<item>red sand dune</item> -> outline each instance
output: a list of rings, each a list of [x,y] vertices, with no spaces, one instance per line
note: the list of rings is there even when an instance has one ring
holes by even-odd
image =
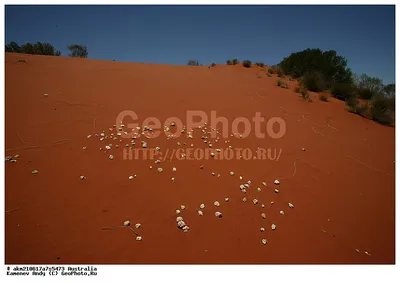
[[[328,103],[320,101],[315,93],[313,102],[305,102],[294,92],[295,82],[288,82],[290,89],[276,87],[277,78],[264,75],[258,79],[259,69],[219,65],[213,68],[127,63],[68,58],[5,54],[6,88],[5,93],[6,133],[6,156],[20,155],[15,163],[6,162],[5,218],[6,264],[167,263],[395,263],[395,130],[347,112],[342,101],[331,99]],[[142,123],[145,117],[157,117],[162,122],[173,115],[185,122],[186,110],[204,110],[209,117],[212,110],[232,121],[236,117],[242,116],[251,119],[258,110],[264,118],[281,117],[286,121],[286,134],[280,139],[250,137],[242,139],[229,136],[230,146],[255,149],[259,147],[283,149],[279,161],[261,160],[190,161],[168,160],[157,165],[151,160],[122,160],[122,149],[127,141],[123,141],[118,149],[112,148],[113,160],[109,160],[105,152],[98,149],[105,145],[94,134],[111,128],[122,110],[134,110]],[[177,141],[191,143],[196,147],[206,148],[197,130],[192,141],[183,136],[175,140],[166,138],[163,134],[157,139],[146,139],[150,148],[158,146],[163,150],[177,148]],[[134,234],[127,229],[104,231],[103,227],[122,225],[125,220],[130,220],[134,229],[144,238],[137,242]],[[191,231],[185,233],[177,228],[175,210],[183,204],[187,207],[181,212]],[[250,179],[253,183],[245,195],[239,190],[239,185]],[[197,216],[197,210],[202,202],[206,205],[203,216]],[[274,179],[280,179],[279,194],[274,193]],[[218,210],[224,214],[220,220],[214,214]],[[217,200],[222,204],[218,209],[212,204]],[[253,197],[259,200],[258,206],[252,203]],[[277,230],[271,231],[271,223],[276,224]],[[292,210],[288,206],[288,201],[296,205]],[[219,146],[228,146],[221,138]],[[127,178],[131,175],[138,175],[133,181]],[[220,173],[221,177],[212,176],[211,172]],[[156,167],[162,167],[164,172],[158,173]],[[263,237],[269,242],[265,245],[261,243]],[[134,223],[142,223],[137,230]],[[263,211],[267,219],[260,218]],[[135,146],[140,147],[140,137]]]

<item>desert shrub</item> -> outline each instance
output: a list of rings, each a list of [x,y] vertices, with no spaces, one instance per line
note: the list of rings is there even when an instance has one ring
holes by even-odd
[[[237,65],[239,63],[238,59],[234,58],[232,61],[232,63],[233,65]]]
[[[346,106],[347,106],[349,111],[352,112],[356,112],[356,109],[359,103],[359,102],[354,94],[349,95],[346,99]]]
[[[325,82],[323,77],[322,74],[321,74],[317,72],[311,72],[306,74],[305,74],[302,79],[302,85],[310,91],[319,92],[325,90],[326,88]]]
[[[255,63],[258,67],[263,67],[266,65],[262,62],[259,62]]]
[[[211,67],[215,67],[216,65],[217,64],[213,63],[212,62]]]
[[[321,93],[319,97],[321,101],[327,102],[328,101],[328,97],[326,95],[322,94]]]
[[[284,88],[286,88],[287,90],[288,86],[284,81],[280,80],[278,80],[277,83],[278,86]]]
[[[311,73],[319,73],[323,77],[325,82],[316,88],[324,87],[320,90],[324,90],[336,83],[352,83],[352,75],[351,71],[347,66],[347,62],[344,57],[337,55],[336,51],[332,50],[323,52],[321,49],[307,49],[300,52],[293,53],[281,61],[279,65],[284,73],[295,78],[303,77]]]
[[[190,66],[199,66],[200,65],[198,61],[196,60],[188,60],[187,65]]]
[[[54,46],[48,43],[46,43],[38,42],[34,44],[30,43],[26,43],[21,46],[20,46],[15,42],[13,41],[11,42],[5,46],[5,51],[8,52],[18,53],[31,54],[41,55],[56,56],[60,56],[61,52],[57,50],[56,50]]]
[[[272,75],[273,74],[275,73],[273,67],[269,67],[268,69],[268,73]]]
[[[375,95],[371,101],[371,116],[372,120],[385,125],[390,125],[393,123],[394,117],[394,109],[395,111],[394,99],[389,99],[385,97],[382,95]]]
[[[252,62],[249,60],[244,60],[242,64],[243,64],[244,67],[249,68],[252,66]]]
[[[283,73],[282,69],[278,68],[277,67],[276,72],[279,78],[280,77],[285,77],[284,73]]]
[[[83,45],[74,44],[68,46],[68,49],[70,52],[69,56],[71,57],[86,58],[88,57],[88,54],[87,47]]]
[[[304,100],[308,100],[311,101],[311,98],[306,88],[302,87],[298,86],[300,87],[296,87],[295,92],[300,94]]]
[[[227,62],[227,65],[233,65],[232,61],[231,60],[227,60],[226,64]]]
[[[334,97],[340,100],[342,100],[346,101],[348,97],[352,96],[354,93],[354,87],[352,84],[344,83],[335,83],[331,89],[331,92]]]
[[[265,74],[269,77],[272,77],[272,74],[268,72]]]

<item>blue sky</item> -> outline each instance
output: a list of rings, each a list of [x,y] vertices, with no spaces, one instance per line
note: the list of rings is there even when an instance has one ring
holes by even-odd
[[[346,58],[353,72],[379,77],[387,84],[395,82],[395,6],[6,6],[5,12],[6,22],[5,42],[15,41],[19,44],[38,41],[51,43],[65,55],[69,54],[66,48],[68,44],[83,44],[88,47],[89,58],[109,60],[171,64],[184,64],[190,59],[198,59],[202,64],[225,63],[227,59],[236,58],[242,60],[261,61],[269,65],[276,64],[291,53],[310,48],[333,49]]]

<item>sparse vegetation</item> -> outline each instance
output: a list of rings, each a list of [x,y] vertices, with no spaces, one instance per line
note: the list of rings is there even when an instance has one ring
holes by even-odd
[[[268,69],[268,73],[272,75],[273,74],[275,73],[273,67],[269,67]]]
[[[268,72],[265,74],[269,77],[272,77],[272,74]]]
[[[321,101],[328,102],[328,97],[324,94],[320,94],[320,96],[319,97]]]
[[[302,94],[301,95],[304,100],[312,101],[307,89],[303,87],[298,87],[295,89],[296,93]]]
[[[262,62],[259,62],[255,63],[258,67],[263,67],[266,65]]]
[[[244,60],[246,61],[242,61],[244,62],[242,63],[244,67],[249,68],[252,66],[252,62],[249,60]]]
[[[217,64],[213,63],[212,62],[211,67],[215,67],[216,65]]]
[[[237,65],[239,63],[238,59],[234,58],[232,61],[232,63],[233,65]]]
[[[227,60],[227,65],[233,65],[232,61],[231,60]]]
[[[288,89],[288,85],[283,81],[279,79],[277,83],[278,86],[283,88]]]
[[[38,42],[34,44],[30,43],[26,43],[21,46],[20,46],[15,42],[13,41],[5,45],[5,52],[19,53],[28,54],[44,55],[51,56],[60,56],[61,52],[58,50],[56,50],[54,46],[49,43],[46,43]]]
[[[199,61],[195,60],[188,60],[188,61],[187,65],[190,66],[200,66]]]
[[[87,58],[88,56],[88,54],[87,47],[83,45],[73,44],[68,46],[68,50],[72,53],[69,54],[70,57],[84,58]]]

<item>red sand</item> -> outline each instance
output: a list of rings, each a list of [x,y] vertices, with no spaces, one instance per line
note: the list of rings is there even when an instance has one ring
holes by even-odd
[[[6,126],[6,155],[20,155],[16,163],[6,163],[5,218],[6,264],[192,263],[395,263],[395,130],[347,112],[343,102],[333,99],[327,103],[319,100],[315,93],[313,103],[303,101],[294,91],[295,82],[288,82],[290,90],[278,88],[276,76],[257,78],[258,68],[246,69],[240,66],[192,67],[128,63],[14,54],[6,54]],[[283,117],[287,126],[286,135],[278,140],[249,137],[245,139],[229,138],[233,147],[267,147],[283,149],[279,161],[238,160],[230,161],[169,161],[159,164],[165,171],[158,174],[153,160],[122,161],[122,149],[127,141],[122,142],[120,148],[111,150],[115,157],[112,161],[100,150],[101,142],[93,135],[116,124],[116,117],[123,110],[134,110],[142,121],[151,115],[163,120],[174,115],[185,121],[186,110],[203,110],[210,116],[211,109],[232,121],[237,116],[252,118],[257,110],[267,119],[274,116]],[[102,231],[102,227],[122,225],[126,219],[143,225],[137,230],[144,239],[140,243],[128,229]],[[160,146],[163,150],[177,148],[176,140],[167,140],[162,133],[160,138],[147,140],[149,147]],[[191,229],[187,234],[176,228],[176,211],[183,203],[186,207],[182,216]],[[199,131],[191,141],[182,136],[177,140],[205,148]],[[246,195],[239,191],[239,184],[251,179],[252,184]],[[281,179],[279,195],[274,193],[274,179]],[[204,216],[197,216],[200,203],[205,203]],[[217,209],[224,214],[220,220],[214,216]],[[212,205],[216,199],[222,204],[218,209]],[[222,174],[220,179],[211,175],[212,171]],[[260,201],[256,207],[252,202],[254,196]],[[274,232],[270,229],[272,222],[278,226]],[[269,241],[265,246],[260,242],[264,237]],[[266,212],[267,219],[260,218],[261,212]],[[295,209],[289,209],[288,202],[295,204]],[[129,181],[128,176],[135,174],[137,178]],[[81,182],[79,175],[85,175],[87,179]],[[40,172],[36,175],[31,173],[35,168]],[[230,170],[236,172],[234,177],[229,175]],[[177,167],[178,171],[173,173],[171,167]],[[248,203],[240,201],[245,195]],[[231,198],[229,203],[224,202],[225,197]],[[260,184],[267,181],[267,189]],[[285,215],[278,215],[284,209]]]

